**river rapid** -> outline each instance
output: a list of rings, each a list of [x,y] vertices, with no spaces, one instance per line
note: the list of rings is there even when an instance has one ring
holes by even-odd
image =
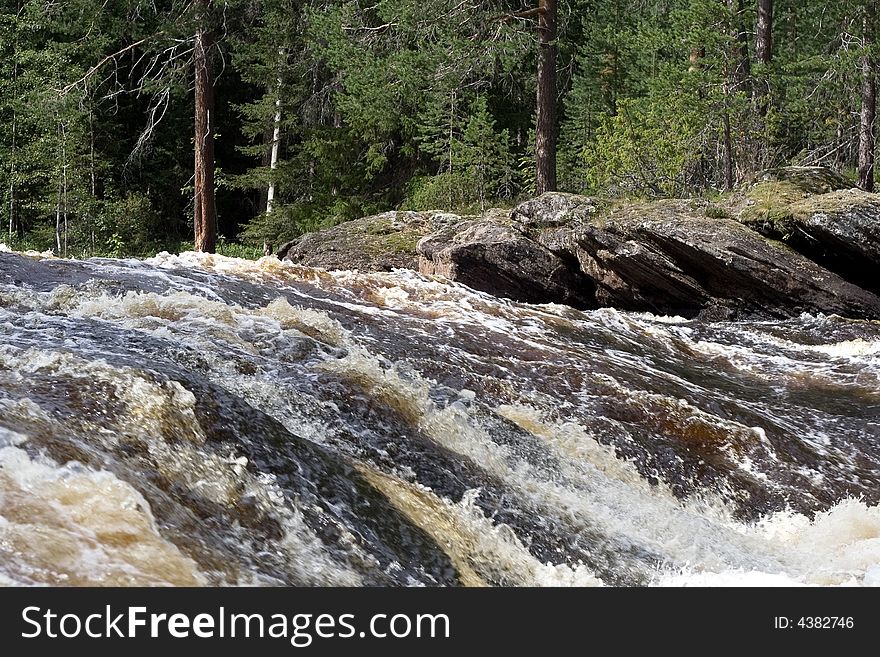
[[[810,315],[787,321],[707,322],[605,309],[583,312],[563,306],[519,304],[409,271],[385,273],[327,272],[264,258],[256,262],[190,252],[142,260],[68,260],[0,252],[0,583],[19,585],[498,585],[502,586],[689,585],[880,585],[880,323]]]

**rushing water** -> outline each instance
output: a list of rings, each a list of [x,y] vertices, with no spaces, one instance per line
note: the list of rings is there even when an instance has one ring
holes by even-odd
[[[82,262],[0,253],[0,582],[19,584],[574,585],[716,584],[880,584],[880,323],[807,315],[791,321],[708,323],[604,309],[590,312],[513,303],[407,271],[377,274],[317,271],[268,258],[255,262],[199,254],[161,255],[146,261],[96,259]]]

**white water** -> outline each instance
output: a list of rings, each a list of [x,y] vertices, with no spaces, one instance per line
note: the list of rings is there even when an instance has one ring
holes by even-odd
[[[326,273],[265,258],[255,262],[199,254],[161,255],[147,261],[96,261],[53,273],[35,253],[30,264],[44,276],[42,287],[0,286],[0,431],[0,544],[12,547],[0,566],[4,578],[19,583],[296,583],[357,585],[387,578],[402,584],[436,583],[443,567],[418,564],[428,556],[450,563],[460,583],[515,585],[875,585],[880,583],[880,511],[876,505],[880,328],[874,324],[807,316],[791,322],[701,325],[687,320],[605,310],[583,313],[559,306],[526,307],[405,271],[386,274]],[[346,498],[346,483],[332,497],[308,488],[310,462],[299,439],[349,468],[422,536],[409,544]],[[229,395],[244,428],[235,439],[219,437],[205,384]],[[287,431],[295,454],[277,458],[265,431]],[[37,549],[57,534],[63,554]],[[28,522],[22,523],[22,498],[29,497]]]

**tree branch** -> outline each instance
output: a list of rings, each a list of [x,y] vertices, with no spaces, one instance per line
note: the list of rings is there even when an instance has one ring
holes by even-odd
[[[494,17],[494,20],[499,20],[507,22],[512,20],[521,19],[529,19],[538,17],[543,11],[541,7],[534,7],[536,8],[523,9],[516,11],[498,15]]]
[[[160,36],[164,32],[160,32],[130,44],[118,51],[105,57],[92,67],[79,79],[58,90],[59,96],[65,96],[74,88],[88,79],[106,63],[148,41],[153,38]]]

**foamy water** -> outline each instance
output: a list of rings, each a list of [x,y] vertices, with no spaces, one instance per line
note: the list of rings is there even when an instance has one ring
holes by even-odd
[[[704,323],[645,314],[516,304],[408,271],[374,274],[315,270],[267,258],[254,262],[194,253],[135,260],[66,261],[33,254],[24,257],[0,253],[0,481],[0,575],[11,584],[562,585],[877,585],[880,581],[880,399],[880,324],[809,315],[786,322]]]

